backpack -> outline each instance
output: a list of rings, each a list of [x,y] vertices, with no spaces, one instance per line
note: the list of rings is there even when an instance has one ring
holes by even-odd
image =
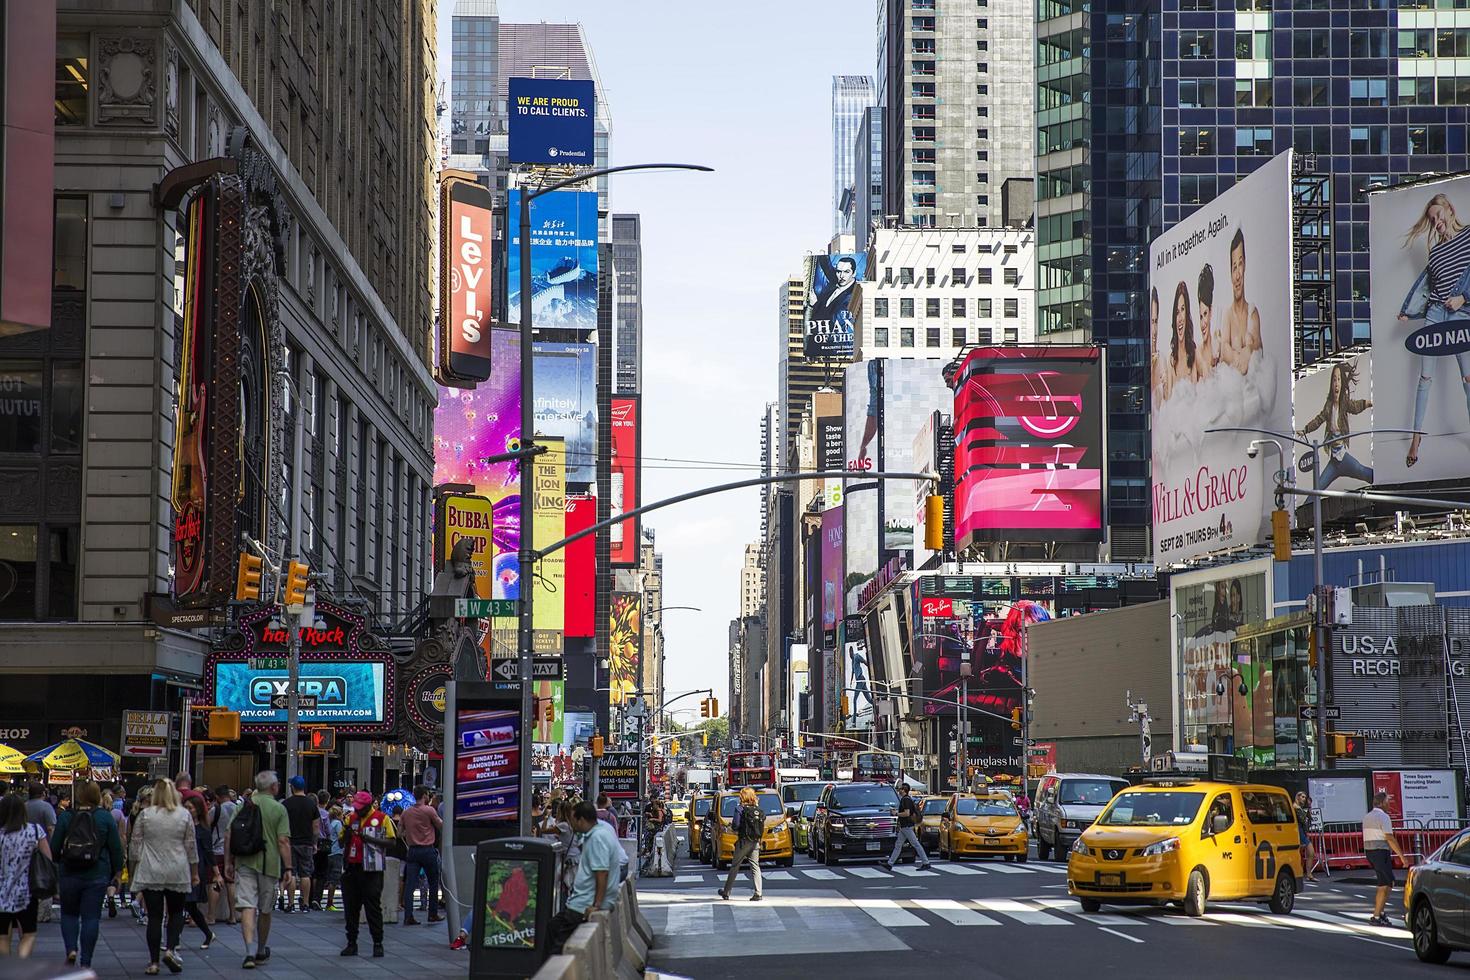
[[[737,835],[740,840],[747,841],[759,841],[764,833],[764,816],[758,806],[746,805],[741,808]]]
[[[85,870],[90,868],[99,860],[102,849],[101,835],[98,830],[94,810],[76,811],[70,823],[62,849],[62,861],[67,868],[73,870]]]
[[[260,808],[251,801],[247,801],[238,808],[230,825],[229,832],[229,848],[232,855],[238,857],[248,857],[265,851],[263,824]]]

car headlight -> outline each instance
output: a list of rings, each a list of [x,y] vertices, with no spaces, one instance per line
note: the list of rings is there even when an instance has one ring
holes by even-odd
[[[1092,853],[1086,843],[1079,837],[1074,843],[1071,849],[1072,853],[1086,856]]]
[[[1082,825],[1079,821],[1069,820],[1064,820],[1060,822],[1064,829],[1080,829]]]
[[[845,831],[845,822],[840,820],[833,820],[829,822],[829,829],[836,832],[841,832]]]
[[[1179,837],[1171,837],[1156,842],[1142,849],[1141,856],[1148,857],[1165,855],[1179,850],[1181,843]]]

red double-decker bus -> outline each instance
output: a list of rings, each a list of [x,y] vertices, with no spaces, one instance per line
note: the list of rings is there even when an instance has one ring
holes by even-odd
[[[747,786],[759,788],[777,788],[777,757],[775,753],[762,751],[729,752],[726,769],[726,789],[734,789]]]

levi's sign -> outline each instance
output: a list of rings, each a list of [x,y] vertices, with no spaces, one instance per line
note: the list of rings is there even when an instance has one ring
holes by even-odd
[[[441,220],[444,224],[441,263],[441,329],[439,337],[439,380],[447,384],[484,381],[490,377],[491,351],[492,215],[493,198],[488,190],[468,176],[455,171],[442,179],[440,196]]]

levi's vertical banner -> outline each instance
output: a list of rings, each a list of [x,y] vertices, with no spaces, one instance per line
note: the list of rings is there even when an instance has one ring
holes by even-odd
[[[510,162],[567,166],[588,166],[594,161],[595,85],[591,80],[513,77],[508,79],[508,153]]]
[[[640,506],[639,467],[640,395],[612,397],[610,409],[612,415],[610,460],[611,478],[611,493],[610,516],[616,517]],[[614,566],[637,566],[639,559],[640,519],[635,517],[609,527],[610,564]]]
[[[489,379],[491,371],[492,227],[492,198],[489,191],[466,174],[450,170],[441,181],[441,302],[439,344],[439,380],[443,383],[477,383]]]

